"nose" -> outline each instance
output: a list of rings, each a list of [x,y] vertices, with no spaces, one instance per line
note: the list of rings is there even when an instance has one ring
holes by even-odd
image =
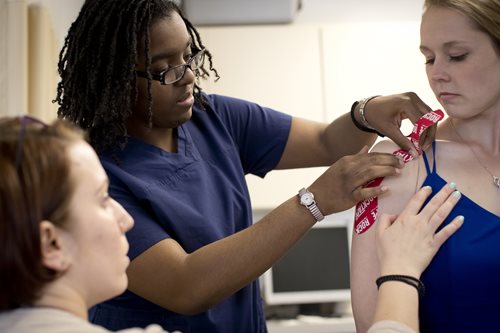
[[[123,207],[123,206],[113,199],[112,199],[115,212],[115,215],[119,226],[122,232],[124,233],[131,229],[132,228],[134,224],[134,220],[133,219],[130,215]]]
[[[185,64],[184,73],[180,80],[174,83],[177,85],[183,85],[190,84],[194,82],[195,76],[193,69],[192,69],[190,64]]]
[[[450,79],[449,73],[448,70],[448,65],[446,61],[435,59],[434,63],[429,67],[428,68],[428,74],[429,78],[433,81],[449,81]]]

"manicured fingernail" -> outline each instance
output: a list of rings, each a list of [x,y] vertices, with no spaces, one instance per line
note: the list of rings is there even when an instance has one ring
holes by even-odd
[[[457,222],[462,223],[464,222],[464,216],[458,216],[457,218]]]
[[[422,189],[428,190],[432,192],[432,187],[427,185],[427,186],[422,187]]]
[[[451,189],[455,189],[456,187],[456,183],[455,182],[451,182],[450,184],[449,182],[449,186]]]
[[[452,194],[453,197],[457,198],[457,199],[461,197],[461,193],[458,191],[454,191]]]

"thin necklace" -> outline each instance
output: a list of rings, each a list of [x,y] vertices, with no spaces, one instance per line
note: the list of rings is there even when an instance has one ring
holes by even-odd
[[[489,173],[493,180],[493,184],[499,189],[500,189],[500,178],[495,176],[481,161],[476,154],[472,148],[461,136],[455,126],[452,119],[450,117],[450,122],[455,132],[463,144],[465,144],[470,150],[477,161],[483,168],[485,170]]]

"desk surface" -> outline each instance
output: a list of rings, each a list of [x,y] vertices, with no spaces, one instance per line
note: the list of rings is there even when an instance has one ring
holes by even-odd
[[[353,317],[330,318],[311,316],[301,316],[296,319],[278,320],[268,320],[267,325],[269,333],[324,333],[355,333],[356,331]]]

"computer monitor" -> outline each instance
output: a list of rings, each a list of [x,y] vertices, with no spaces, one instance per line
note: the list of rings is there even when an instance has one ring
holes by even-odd
[[[353,209],[343,212],[327,216],[323,221],[316,223],[292,249],[261,277],[263,295],[266,305],[304,304],[313,303],[350,302],[350,249],[353,220]]]

